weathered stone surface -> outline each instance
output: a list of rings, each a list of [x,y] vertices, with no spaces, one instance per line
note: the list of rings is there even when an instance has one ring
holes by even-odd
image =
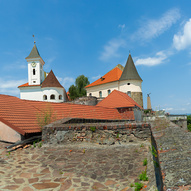
[[[25,182],[24,179],[20,178],[15,178],[13,179],[15,183],[20,184],[24,183]]]
[[[177,190],[181,190],[180,187],[186,185],[191,185],[191,152],[190,148],[191,132],[188,132],[177,126],[172,123],[170,123],[168,127],[164,127],[164,125],[161,128],[159,123],[159,125],[153,124],[152,130],[153,132],[158,150],[158,155],[160,167],[161,167],[163,183],[164,184],[164,188],[167,189],[175,191]],[[162,123],[161,121],[158,122]]]
[[[26,153],[25,150],[12,152],[9,159],[6,154],[1,155],[8,163],[0,166],[0,171],[5,172],[0,175],[0,190],[5,191],[9,189],[4,189],[5,185],[11,185],[10,189],[21,190],[52,190],[56,191],[63,190],[72,191],[93,190],[93,186],[98,190],[102,190],[113,191],[115,188],[120,191],[125,188],[136,179],[141,172],[143,159],[147,156],[148,152],[145,148],[148,148],[150,142],[140,140],[135,143],[122,143],[109,146],[90,143],[80,143],[68,145],[50,147],[44,146],[40,148],[28,148]],[[128,170],[129,163],[132,165],[132,169]],[[104,132],[103,136],[108,136]],[[144,147],[139,146],[144,143]],[[17,189],[13,186],[19,186]],[[138,153],[134,151],[138,149]],[[15,183],[16,180],[19,184]],[[0,142],[0,148],[2,148]],[[152,173],[151,176],[155,176]]]
[[[60,185],[58,183],[54,183],[48,182],[50,183],[39,183],[31,185],[36,189],[39,190],[41,189],[54,188],[58,187]]]
[[[21,190],[24,191],[35,191],[31,188],[29,187],[25,187]]]
[[[69,189],[72,185],[72,184],[71,180],[66,180],[62,183],[61,190],[65,191],[63,190],[65,190]]]
[[[9,185],[2,188],[4,189],[11,190],[15,190],[19,188],[19,186],[17,185]]]

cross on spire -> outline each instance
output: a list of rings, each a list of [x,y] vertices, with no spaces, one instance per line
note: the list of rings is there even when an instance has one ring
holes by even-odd
[[[34,34],[32,35],[34,39],[34,45],[36,43],[35,39],[35,35]]]

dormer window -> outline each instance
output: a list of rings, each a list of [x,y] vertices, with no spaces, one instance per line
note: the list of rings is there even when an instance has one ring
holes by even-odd
[[[37,74],[36,73],[35,69],[33,69],[33,75]]]
[[[101,77],[102,78],[100,78],[102,82],[105,78]]]

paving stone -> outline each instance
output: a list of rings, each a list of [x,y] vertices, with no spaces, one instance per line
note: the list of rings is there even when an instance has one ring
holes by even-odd
[[[22,173],[21,172],[20,177],[27,178],[31,178],[31,173]]]
[[[38,182],[39,178],[32,178],[28,179],[29,184],[33,183]]]
[[[4,189],[11,190],[15,190],[19,188],[21,186],[15,185],[9,185],[2,188]]]
[[[107,180],[105,183],[106,186],[112,185],[116,184],[116,182],[112,180]]]
[[[24,179],[20,178],[13,178],[14,182],[18,184],[21,184],[25,182]]]
[[[63,190],[65,190],[69,189],[72,185],[72,184],[71,180],[66,180],[62,183],[61,190],[65,191]]]
[[[35,191],[31,188],[29,187],[25,187],[21,190],[24,191]]]
[[[32,186],[36,189],[40,190],[41,189],[54,188],[58,187],[60,185],[57,183],[47,182],[49,183],[41,183],[33,184]]]
[[[140,148],[140,143],[133,143],[134,145],[105,146],[85,144],[85,153],[83,153],[84,147],[79,146],[79,142],[77,145],[59,146],[56,148],[43,147],[39,148],[28,148],[27,152],[20,150],[11,153],[12,157],[7,160],[7,163],[0,165],[0,176],[0,190],[5,191],[1,183],[14,186],[16,182],[14,180],[18,181],[19,186],[23,186],[15,190],[25,191],[24,189],[31,191],[31,190],[44,190],[67,191],[98,190],[102,191],[103,190],[112,191],[125,189],[131,182],[135,182],[129,177],[136,179],[141,172],[142,164],[143,159],[147,157],[148,151]],[[133,152],[137,149],[140,149],[139,154]],[[132,169],[128,170],[130,164],[134,165]],[[149,145],[144,142],[146,148]],[[25,182],[21,183],[23,179]],[[68,151],[72,150],[72,152]],[[1,142],[0,147],[1,149]]]

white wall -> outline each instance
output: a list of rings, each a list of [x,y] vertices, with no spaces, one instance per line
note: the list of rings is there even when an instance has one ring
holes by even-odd
[[[27,59],[28,65],[28,81],[29,85],[40,85],[44,80],[44,74],[43,67],[44,63],[41,58],[33,58],[31,59]],[[34,62],[36,63],[36,66],[34,67],[31,65],[33,61]],[[33,75],[33,69],[35,69],[35,75]],[[35,84],[34,82],[35,80]]]
[[[30,100],[41,101],[58,102],[62,102],[66,101],[66,97],[64,93],[64,89],[62,88],[50,87],[45,88],[41,88],[41,86],[36,86],[32,87],[20,87],[20,99]],[[55,100],[50,99],[50,97],[53,93],[55,96]],[[43,97],[45,95],[47,96],[47,100],[44,100]],[[59,100],[59,95],[63,96],[61,100]]]
[[[42,93],[41,88],[40,86],[36,86],[32,87],[22,87],[18,88],[20,89],[20,99],[31,100],[43,101]]]
[[[95,86],[86,88],[87,92],[87,96],[89,96],[90,92],[92,96],[99,97],[99,91],[102,91],[102,97],[107,97],[108,95],[108,91],[110,88],[111,92],[114,90],[118,90],[118,81],[114,81],[116,82],[112,82],[108,83]]]
[[[119,84],[119,91],[121,91],[125,93],[127,93],[127,91],[136,92],[142,92],[142,84],[141,86],[142,82],[139,80],[123,80],[125,81],[120,81]],[[128,85],[126,84],[130,83],[130,85]]]
[[[17,132],[2,122],[0,120],[0,140],[11,142],[13,142],[20,141],[21,139],[21,135]]]
[[[122,92],[127,93],[128,91],[135,92],[142,92],[141,81],[137,80],[125,80],[123,81],[117,81],[108,83],[95,86],[86,88],[87,92],[87,97],[91,93],[92,96],[99,97],[99,91],[102,91],[102,97],[107,97],[108,95],[108,91],[110,88],[111,92],[114,90],[118,90]],[[130,83],[130,85],[126,85],[129,83]]]
[[[62,102],[66,101],[66,97],[65,97],[63,88],[42,88],[42,98],[43,96],[43,95],[47,95],[47,100],[45,101],[53,102]],[[50,97],[53,93],[55,96],[55,100],[51,100]],[[60,99],[59,101],[59,95],[63,96],[62,97],[61,101]],[[46,100],[42,100],[44,101]]]

